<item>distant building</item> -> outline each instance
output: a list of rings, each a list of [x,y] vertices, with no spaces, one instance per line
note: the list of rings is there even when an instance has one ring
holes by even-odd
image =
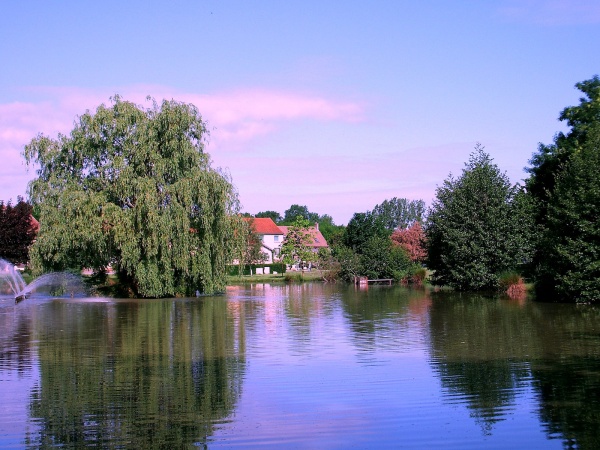
[[[259,238],[261,242],[261,249],[265,257],[265,263],[268,264],[280,261],[281,247],[289,230],[290,226],[279,226],[270,218],[244,218],[247,222],[251,224],[253,230]],[[305,231],[312,237],[309,245],[314,253],[318,253],[320,248],[328,248],[327,242],[320,231],[318,223],[315,223],[315,225],[310,227]]]
[[[245,218],[243,219],[250,223],[253,231],[257,234],[261,241],[261,250],[265,257],[265,263],[269,264],[278,261],[281,251],[281,247],[284,237],[284,232],[275,223],[271,218]]]
[[[316,222],[314,226],[310,227],[306,230],[311,237],[311,241],[308,245],[314,253],[318,253],[320,248],[328,248],[327,242],[323,236],[319,229],[319,224]],[[284,235],[287,236],[290,226],[279,226]]]

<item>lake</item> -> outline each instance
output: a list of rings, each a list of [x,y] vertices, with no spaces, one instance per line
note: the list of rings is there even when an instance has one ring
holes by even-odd
[[[262,284],[231,286],[224,295],[189,299],[150,300],[30,298],[16,305],[9,296],[0,297],[0,448],[298,448],[302,449],[391,448],[600,449],[600,309],[593,307],[520,301],[396,286],[370,286],[363,290],[350,286],[309,283],[281,285]]]

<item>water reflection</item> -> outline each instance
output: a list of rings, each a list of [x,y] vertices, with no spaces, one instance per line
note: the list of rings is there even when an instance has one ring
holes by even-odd
[[[32,325],[29,314],[21,308],[14,306],[14,299],[10,296],[0,300],[0,371],[14,371],[22,376],[30,370],[33,360],[31,341],[32,341]]]
[[[543,337],[540,343],[541,352],[538,358],[532,362],[532,373],[539,409],[540,420],[544,423],[549,436],[558,436],[565,440],[565,448],[600,449],[600,309],[587,307],[569,307],[565,305],[549,305],[535,323],[539,330],[538,335]]]
[[[40,382],[31,394],[30,411],[38,430],[26,437],[31,447],[68,445],[72,446],[127,447],[148,448],[175,447],[194,442],[202,444],[213,431],[214,424],[231,414],[240,395],[245,362],[243,336],[243,320],[232,321],[225,299],[198,302],[156,301],[117,303],[108,308],[103,304],[85,304],[52,302],[39,306],[40,312],[33,321],[39,348]]]
[[[6,412],[0,412],[0,446],[39,448],[72,447],[180,448],[189,446],[232,447],[345,447],[472,448],[547,447],[600,448],[600,311],[596,308],[539,303],[391,286],[373,286],[368,289],[317,284],[231,286],[223,297],[148,301],[45,300],[0,305],[0,385]],[[18,431],[8,431],[19,418],[25,425]],[[23,392],[24,400],[7,392]],[[15,413],[24,404],[25,415]]]
[[[434,368],[441,380],[447,401],[467,402],[473,416],[481,425],[484,432],[489,435],[495,423],[506,418],[515,405],[515,398],[528,380],[530,375],[527,362],[528,356],[534,345],[531,341],[532,335],[531,315],[522,315],[522,310],[508,306],[505,301],[474,295],[448,293],[438,294],[434,293],[430,316],[431,355]]]
[[[532,389],[539,403],[537,411],[549,438],[563,438],[568,447],[587,448],[599,448],[600,441],[600,316],[597,308],[541,304],[533,302],[517,303],[501,299],[465,294],[433,293],[430,314],[431,362],[442,382],[447,402],[466,402],[486,435],[492,433],[495,424],[508,418],[517,406],[517,397],[524,396],[527,389]]]

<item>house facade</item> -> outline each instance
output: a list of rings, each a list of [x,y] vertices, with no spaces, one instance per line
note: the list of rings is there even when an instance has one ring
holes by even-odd
[[[265,258],[264,262],[270,264],[279,260],[281,250],[281,246],[284,238],[284,232],[275,223],[271,218],[245,218],[251,225],[252,229],[260,239],[261,243],[261,251]]]
[[[280,261],[281,248],[290,227],[286,226],[279,226],[270,218],[245,218],[251,225],[253,231],[259,238],[261,242],[261,250],[265,258],[264,263],[269,264]],[[319,229],[318,222],[314,225],[306,230],[311,237],[311,242],[308,244],[314,253],[318,253],[320,248],[327,248],[328,244]]]

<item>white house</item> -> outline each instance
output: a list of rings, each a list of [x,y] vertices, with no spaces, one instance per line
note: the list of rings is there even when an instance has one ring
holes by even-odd
[[[251,224],[252,229],[261,241],[261,250],[265,257],[264,263],[269,264],[280,261],[281,247],[289,229],[289,226],[279,226],[270,218],[244,218],[247,222]],[[318,252],[320,248],[327,248],[328,245],[320,230],[317,222],[314,227],[310,227],[306,230],[311,237],[311,241],[309,245],[314,253]]]
[[[251,225],[254,232],[258,235],[261,240],[261,249],[266,258],[265,263],[269,264],[278,260],[281,251],[281,247],[284,237],[284,233],[275,223],[271,218],[245,218]]]

